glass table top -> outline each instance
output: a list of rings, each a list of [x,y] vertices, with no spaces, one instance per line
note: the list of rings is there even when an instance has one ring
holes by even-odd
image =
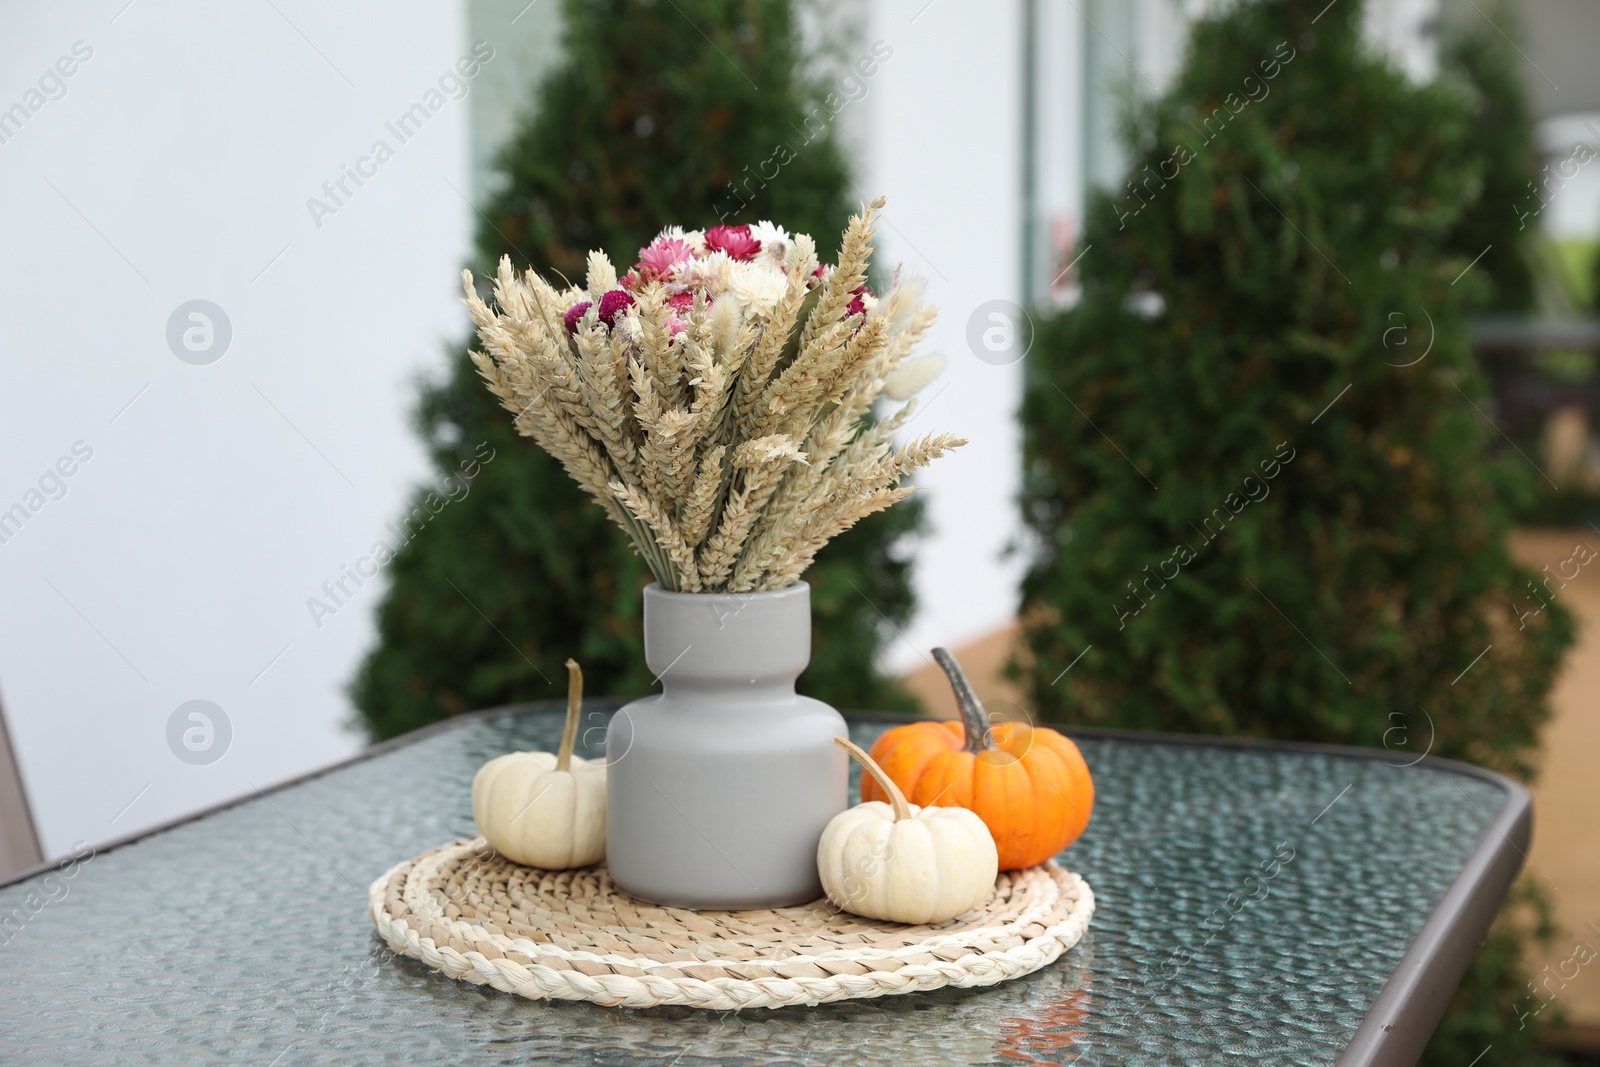
[[[395,863],[457,837],[473,835],[469,781],[483,761],[513,749],[555,749],[562,723],[552,708],[473,716],[311,778],[78,861],[77,866],[0,889],[0,1061],[11,1063],[259,1063],[644,1064],[659,1067],[746,1064],[1334,1064],[1417,934],[1510,796],[1495,782],[1431,765],[1401,767],[1332,752],[1251,748],[1100,736],[1079,738],[1098,790],[1091,828],[1058,861],[1089,880],[1098,908],[1084,940],[1043,972],[983,990],[949,990],[805,1008],[716,1013],[686,1008],[619,1010],[578,1003],[542,1003],[455,981],[390,952],[376,936],[366,909],[367,886]],[[602,755],[604,713],[592,713],[578,754]],[[853,739],[868,746],[887,724],[854,721]]]

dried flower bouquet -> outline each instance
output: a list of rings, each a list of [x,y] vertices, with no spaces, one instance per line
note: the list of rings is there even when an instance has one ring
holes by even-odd
[[[865,286],[873,222],[881,198],[849,220],[836,266],[820,265],[811,236],[789,233],[769,223],[695,231],[671,227],[640,251],[640,261],[620,279],[604,253],[590,253],[585,288],[558,289],[529,270],[519,276],[502,258],[491,305],[477,296],[470,272],[463,272],[466,300],[484,350],[472,352],[475,364],[522,434],[535,439],[626,530],[664,589],[685,592],[756,592],[793,584],[829,539],[914,491],[901,478],[964,441],[935,433],[897,448],[891,437],[913,411],[914,401],[887,419],[873,421],[870,410],[893,373],[924,379],[915,364],[901,366],[934,319],[934,309],[917,305],[917,286],[898,286],[879,300]]]

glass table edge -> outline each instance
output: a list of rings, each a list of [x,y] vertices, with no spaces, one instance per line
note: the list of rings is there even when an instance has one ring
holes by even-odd
[[[1416,1063],[1522,865],[1531,838],[1532,799],[1524,786],[1492,770],[1430,755],[1418,761],[1428,767],[1489,782],[1505,792],[1506,800],[1490,821],[1473,852],[1408,948],[1337,1062],[1339,1067],[1402,1067]],[[100,855],[261,797],[290,788],[476,721],[516,714],[563,714],[566,702],[554,700],[500,706],[459,715],[375,744],[356,754],[267,787],[239,795],[199,810],[97,845]],[[1073,727],[1065,732],[1082,737],[1152,743],[1325,755],[1386,762],[1387,750],[1340,745],[1093,727]],[[57,858],[20,871],[0,882],[1,890],[49,872],[65,860]],[[844,716],[853,723],[896,725],[917,720],[848,710]],[[598,699],[588,702],[598,710],[614,710],[627,702],[621,699]]]

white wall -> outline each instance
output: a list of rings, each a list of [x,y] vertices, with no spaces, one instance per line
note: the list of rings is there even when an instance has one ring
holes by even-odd
[[[374,541],[426,467],[406,421],[418,369],[440,367],[443,344],[461,332],[455,274],[466,253],[471,211],[451,187],[468,191],[467,102],[448,99],[404,145],[383,126],[424,96],[469,47],[458,4],[410,0],[327,5],[298,0],[240,4],[103,0],[79,4],[8,4],[0,13],[0,109],[43,102],[0,146],[0,339],[0,509],[43,502],[0,549],[0,689],[47,854],[64,852],[75,839],[104,840],[354,752],[343,687],[371,640],[377,582],[318,630],[305,602]],[[165,339],[170,314],[197,297],[219,304],[232,324],[231,346],[209,366],[180,362]],[[226,755],[204,766],[184,762],[168,747],[168,720],[182,702],[214,701],[232,725]],[[395,153],[318,228],[306,200],[384,138]],[[79,440],[93,457],[75,469],[60,500],[27,494]],[[59,99],[29,96],[42,75],[78,43],[93,54],[76,68]]]
[[[1590,112],[1558,116],[1542,122],[1538,127],[1536,143],[1543,165],[1537,188],[1526,190],[1515,206],[1520,214],[1537,219],[1546,234],[1561,240],[1594,240],[1600,237],[1600,113]]]
[[[992,300],[1021,301],[1020,10],[1017,4],[991,5],[978,18],[969,6],[920,0],[880,0],[872,8],[866,41],[884,40],[895,51],[870,84],[859,183],[863,199],[884,193],[890,200],[880,229],[879,260],[925,279],[929,298],[942,312],[925,350],[945,355],[948,370],[922,394],[923,411],[907,427],[910,435],[942,430],[962,434],[972,442],[920,474],[934,536],[924,542],[915,564],[920,613],[889,652],[891,665],[904,669],[921,664],[932,645],[961,643],[1005,623],[1016,609],[1019,563],[1000,556],[1017,531],[1018,439],[1014,416],[1020,397],[1021,365],[996,366],[980,360],[966,342],[967,321],[980,306]]]

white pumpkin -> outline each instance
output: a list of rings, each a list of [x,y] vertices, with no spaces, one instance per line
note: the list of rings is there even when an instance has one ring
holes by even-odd
[[[908,804],[902,792],[867,753],[843,737],[834,742],[849,751],[892,799],[890,804],[876,801],[860,804],[834,817],[823,832],[818,851],[818,869],[828,899],[842,910],[869,918],[916,924],[939,923],[958,916],[986,902],[993,895],[998,867],[998,852],[990,830],[972,810],[955,807],[919,807]]]
[[[492,848],[515,863],[547,869],[563,869],[592,865],[604,859],[606,838],[606,769],[603,761],[592,762],[572,756],[581,706],[582,674],[577,664],[568,659],[569,685],[567,717],[558,753],[515,752],[492,759],[476,773],[472,786],[472,811],[479,830]]]

